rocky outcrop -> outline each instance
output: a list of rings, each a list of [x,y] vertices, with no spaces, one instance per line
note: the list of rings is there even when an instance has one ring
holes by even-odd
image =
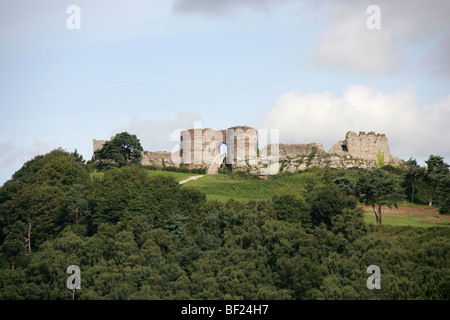
[[[364,168],[370,168],[376,165],[378,157],[380,153],[385,164],[398,165],[404,161],[400,158],[392,156],[390,152],[387,137],[383,134],[359,132],[359,134],[349,131],[346,135],[345,140],[337,142],[327,153],[323,148],[320,143],[314,143],[306,145],[280,145],[279,159],[280,163],[280,172],[293,172],[302,171],[308,168],[313,167],[349,168],[353,167]],[[268,150],[273,147],[268,145]]]
[[[368,161],[360,159],[356,159],[349,157],[345,157],[333,154],[326,153],[318,153],[308,156],[299,156],[292,158],[284,157],[286,158],[280,158],[280,172],[294,172],[303,171],[309,168],[315,167],[326,168],[324,167],[337,168],[350,168],[354,167],[363,168],[369,168],[374,166],[376,162],[374,161]]]

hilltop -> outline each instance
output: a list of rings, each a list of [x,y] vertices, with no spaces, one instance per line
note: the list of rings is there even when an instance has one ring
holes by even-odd
[[[0,300],[29,299],[79,299],[88,300],[151,299],[251,300],[332,299],[429,299],[448,300],[448,259],[450,232],[446,218],[436,225],[408,216],[408,222],[384,220],[383,224],[375,224],[375,218],[366,215],[356,188],[371,171],[390,183],[403,184],[407,170],[387,166],[371,170],[358,168],[347,169],[313,168],[295,173],[281,173],[264,179],[246,172],[223,169],[216,175],[199,174],[199,169],[144,167],[138,164],[125,165],[98,172],[93,163],[88,164],[76,153],[56,150],[28,161],[0,190]],[[416,184],[416,203],[400,202],[401,208],[410,206],[412,210],[422,210],[433,188],[432,183],[424,180]],[[372,265],[379,266],[382,276],[382,290],[369,290],[366,284],[367,268]],[[68,266],[78,266],[81,273],[81,289],[67,289]],[[441,206],[446,196],[438,190],[433,204]],[[180,183],[184,180],[201,175],[198,179]]]
[[[315,167],[346,168],[370,168],[380,164],[398,166],[404,162],[402,159],[391,155],[386,135],[373,132],[366,133],[361,131],[357,134],[351,131],[347,132],[345,139],[336,143],[327,153],[320,142],[315,142],[307,144],[285,144],[274,141],[260,149],[258,145],[259,133],[256,129],[246,126],[235,126],[224,130],[216,130],[208,128],[192,129],[181,131],[180,136],[179,150],[174,152],[165,151],[144,151],[142,155],[141,164],[145,166],[198,168],[207,169],[208,174],[218,174],[218,168],[227,168],[233,171],[246,171],[259,175],[272,175],[281,172],[296,172]],[[99,140],[93,139],[93,153],[99,152],[108,141],[112,141],[114,137],[109,140]]]

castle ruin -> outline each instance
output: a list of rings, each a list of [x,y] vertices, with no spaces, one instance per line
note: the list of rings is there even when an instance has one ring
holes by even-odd
[[[327,153],[320,142],[315,142],[307,144],[289,144],[275,143],[269,144],[260,150],[258,148],[258,131],[252,127],[244,126],[237,126],[222,130],[218,130],[206,128],[198,128],[180,131],[180,150],[175,152],[161,151],[144,151],[141,164],[159,167],[170,166],[207,169],[207,173],[217,174],[219,167],[227,167],[232,170],[239,170],[261,175],[274,174],[281,172],[297,172],[312,167],[348,168],[352,167],[367,168],[375,166],[378,159],[377,155],[381,155],[385,164],[397,165],[404,161],[391,155],[387,138],[384,134],[359,132],[359,134],[349,131],[343,141],[338,141]],[[106,141],[93,139],[93,146],[94,152],[102,147]]]
[[[203,129],[191,129],[182,131],[180,138],[180,164],[192,168],[203,168],[208,165],[210,166],[215,163],[221,166],[224,164],[231,166],[231,170],[249,166],[254,166],[258,164],[257,149],[258,137],[258,133],[256,129],[245,126],[235,126],[225,130]],[[227,152],[221,155],[220,150],[222,146],[226,146]]]

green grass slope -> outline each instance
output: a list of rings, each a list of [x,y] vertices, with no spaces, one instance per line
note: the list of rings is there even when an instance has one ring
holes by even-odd
[[[205,193],[208,200],[226,201],[232,199],[245,202],[271,199],[274,195],[285,194],[293,194],[301,196],[305,193],[307,188],[312,187],[317,184],[323,183],[321,171],[312,171],[293,174],[279,175],[266,179],[231,176],[226,174],[210,175],[206,175],[200,179],[186,183],[186,186],[192,187]],[[440,215],[437,211],[437,207],[429,207],[426,205],[415,205],[405,202],[397,208],[384,208],[383,219],[383,225],[390,225],[420,227],[450,226],[450,217],[445,215]],[[375,224],[375,218],[371,208],[365,208],[366,215],[365,222]]]
[[[238,201],[242,201],[246,202],[252,200],[271,199],[274,195],[281,194],[294,194],[301,195],[304,191],[308,184],[314,184],[320,179],[315,173],[306,172],[305,173],[292,175],[282,175],[270,178],[266,180],[255,177],[256,178],[234,177],[226,174],[208,175],[200,179],[186,183],[186,185],[192,187],[205,193],[208,200],[213,200],[226,201],[232,198]]]

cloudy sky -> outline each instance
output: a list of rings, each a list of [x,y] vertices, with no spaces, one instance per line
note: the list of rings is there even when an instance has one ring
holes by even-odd
[[[182,128],[192,128],[195,121],[201,121],[204,127],[222,129],[237,125],[248,125],[260,129],[279,129],[281,142],[292,143],[321,142],[327,150],[350,130],[386,133],[392,154],[405,159],[412,157],[422,162],[431,154],[440,154],[450,163],[450,4],[447,0],[416,1],[356,0],[311,1],[305,0],[170,0],[136,1],[65,0],[13,1],[0,0],[0,186],[27,160],[60,147],[70,152],[76,149],[88,160],[92,155],[92,139],[106,139],[125,130],[138,136],[145,150],[172,149],[177,143],[171,139],[172,132]],[[74,11],[66,9],[75,4],[80,10],[79,20],[74,19]],[[380,9],[379,21],[372,10],[367,10],[373,4]],[[381,28],[368,28],[378,21]],[[79,21],[79,29],[68,28],[75,25]]]

